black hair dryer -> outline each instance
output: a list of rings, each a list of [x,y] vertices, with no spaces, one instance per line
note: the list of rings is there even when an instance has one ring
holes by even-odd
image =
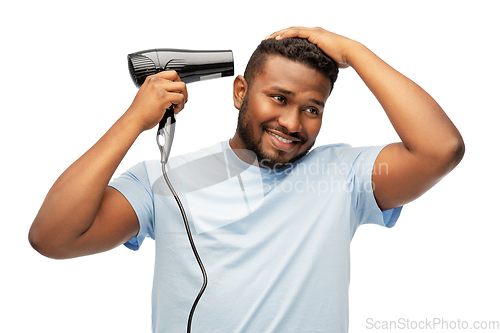
[[[207,51],[172,49],[152,49],[133,53],[128,55],[128,61],[129,71],[133,81],[138,88],[143,84],[147,76],[152,75],[165,70],[175,70],[184,83],[188,83],[210,79],[234,75],[234,64],[232,50]],[[161,152],[161,162],[166,164],[173,139],[175,127],[175,115],[172,106],[167,109],[163,118],[160,122],[157,134],[157,142]]]

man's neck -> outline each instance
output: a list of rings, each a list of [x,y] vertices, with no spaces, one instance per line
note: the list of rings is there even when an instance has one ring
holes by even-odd
[[[256,160],[255,155],[255,154],[245,148],[237,136],[235,135],[234,137],[229,140],[229,145],[232,150],[239,159],[248,164],[250,164],[254,165]]]

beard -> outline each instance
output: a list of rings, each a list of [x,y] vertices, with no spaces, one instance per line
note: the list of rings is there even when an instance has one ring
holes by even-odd
[[[304,152],[299,153],[288,159],[285,156],[286,153],[282,151],[278,151],[271,153],[264,151],[262,144],[263,137],[256,138],[253,133],[252,122],[248,113],[248,95],[245,94],[238,117],[237,132],[246,149],[254,153],[260,166],[277,170],[281,170],[290,166],[295,162],[301,159],[307,154],[314,144],[314,142],[311,143]],[[263,133],[268,129],[273,129],[281,132],[285,134],[299,139],[301,146],[307,142],[307,138],[300,134],[296,133],[291,133],[285,128],[281,126],[271,126],[265,122],[261,129]]]

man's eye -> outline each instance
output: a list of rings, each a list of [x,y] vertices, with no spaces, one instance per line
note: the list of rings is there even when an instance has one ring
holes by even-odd
[[[314,115],[318,115],[319,113],[319,111],[317,109],[313,108],[308,108],[303,111],[305,111]]]
[[[281,103],[284,103],[286,101],[284,97],[282,96],[274,96],[272,97]]]

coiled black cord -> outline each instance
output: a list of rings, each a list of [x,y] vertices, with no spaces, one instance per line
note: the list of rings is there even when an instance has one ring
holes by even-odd
[[[188,319],[187,328],[187,333],[191,333],[191,324],[195,309],[200,299],[206,288],[208,281],[206,272],[202,262],[200,258],[193,240],[188,221],[185,211],[182,204],[171,183],[170,182],[165,169],[165,163],[161,163],[163,175],[166,182],[176,201],[184,221],[185,226],[187,234],[192,250],[201,270],[203,277],[203,284],[196,298],[193,303]]]

